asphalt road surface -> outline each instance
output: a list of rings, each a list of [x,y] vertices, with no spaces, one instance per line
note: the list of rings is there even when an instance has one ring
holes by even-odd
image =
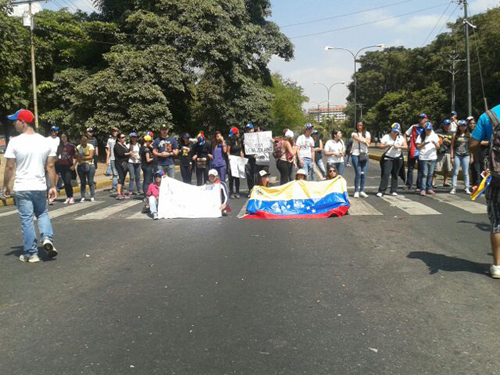
[[[68,208],[57,202],[50,210],[60,256],[55,260],[29,264],[19,262],[21,239],[18,215],[8,207],[0,210],[0,230],[3,256],[0,260],[0,375],[119,374],[499,374],[500,281],[487,276],[491,259],[485,201],[472,202],[462,193],[453,198],[440,188],[437,198],[425,197],[403,190],[398,198],[381,199],[374,196],[379,180],[378,164],[372,161],[368,184],[369,199],[353,201],[351,216],[320,220],[243,220],[236,217],[245,200],[231,201],[233,211],[228,218],[201,220],[152,220],[140,215],[141,201],[116,201],[103,191],[98,194],[98,203],[78,203]],[[354,181],[351,167],[345,171],[349,186]]]

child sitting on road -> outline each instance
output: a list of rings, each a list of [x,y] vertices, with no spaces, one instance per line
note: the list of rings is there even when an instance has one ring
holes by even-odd
[[[154,181],[150,184],[146,194],[148,198],[149,204],[149,210],[152,215],[154,220],[158,220],[158,213],[159,195],[162,178],[164,174],[163,170],[158,170],[154,175]]]

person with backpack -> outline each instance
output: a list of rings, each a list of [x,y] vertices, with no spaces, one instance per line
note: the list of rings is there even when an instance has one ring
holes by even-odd
[[[294,144],[294,132],[288,129],[285,133],[283,138],[278,138],[274,140],[273,155],[276,160],[277,164],[277,168],[280,174],[280,185],[283,185],[289,182],[291,179],[290,177],[292,173],[294,160],[297,152],[296,148]]]
[[[399,174],[404,162],[403,151],[409,149],[405,139],[401,134],[401,125],[398,123],[394,123],[391,127],[391,132],[383,137],[380,141],[379,148],[385,151],[381,159],[382,175],[377,196],[378,197],[383,197],[387,189],[389,181],[389,177],[391,177],[391,187],[390,192],[392,196],[397,196],[398,182]]]
[[[491,182],[486,191],[486,201],[488,216],[491,226],[490,238],[493,257],[493,262],[490,268],[491,278],[500,279],[500,163],[496,160],[500,160],[500,151],[498,151],[500,146],[500,105],[496,105],[492,110],[489,110],[480,117],[470,139],[469,147],[475,158],[479,160],[483,157],[481,150],[481,142],[489,140],[490,144],[488,155],[486,168],[490,173],[492,178]]]
[[[450,150],[450,154],[453,166],[452,189],[449,194],[456,194],[456,190],[459,171],[461,167],[465,186],[465,191],[469,196],[471,193],[470,189],[469,176],[470,156],[469,145],[470,135],[468,131],[468,126],[466,120],[459,120],[457,131],[453,136]]]
[[[408,168],[406,181],[406,185],[409,191],[413,186],[413,172],[415,168],[416,163],[418,167],[419,151],[416,146],[416,142],[419,136],[424,133],[424,127],[429,118],[423,113],[418,116],[418,123],[411,126],[405,133],[405,138],[407,142],[408,146]],[[421,169],[418,169],[416,185],[416,191],[419,192],[421,188],[422,173]]]
[[[419,151],[419,162],[418,166],[419,170],[422,170],[422,175],[420,195],[425,196],[426,194],[435,195],[432,184],[432,178],[437,160],[438,156],[437,151],[441,145],[441,140],[437,134],[433,130],[433,126],[431,122],[427,122],[425,125],[425,132],[419,136],[416,142],[416,146]]]
[[[327,157],[327,165],[333,165],[336,169],[340,175],[343,175],[345,166],[344,158],[347,153],[345,145],[342,139],[342,133],[340,130],[334,129],[331,134],[332,139],[327,141],[324,147],[325,156]]]

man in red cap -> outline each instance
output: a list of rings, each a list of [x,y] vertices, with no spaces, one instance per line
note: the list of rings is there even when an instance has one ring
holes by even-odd
[[[53,232],[47,208],[47,183],[45,175],[46,168],[50,179],[51,187],[48,192],[48,198],[52,200],[57,197],[55,164],[56,160],[56,154],[49,141],[44,137],[36,133],[33,123],[34,115],[28,110],[21,109],[7,118],[13,122],[15,129],[20,135],[10,140],[4,156],[7,160],[4,177],[3,193],[5,197],[11,196],[10,185],[15,172],[15,179],[13,188],[17,207],[20,214],[24,253],[18,258],[24,262],[35,263],[40,261],[38,254],[38,242],[35,230],[33,217],[38,218],[38,226],[43,246],[49,259],[58,255],[53,243]]]

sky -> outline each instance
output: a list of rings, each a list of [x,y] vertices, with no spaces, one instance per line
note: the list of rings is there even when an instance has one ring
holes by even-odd
[[[428,44],[441,32],[446,31],[446,23],[454,20],[464,12],[456,1],[448,0],[272,0],[272,19],[292,41],[295,47],[295,57],[290,63],[274,56],[270,65],[271,70],[299,84],[310,101],[304,107],[309,108],[327,100],[327,91],[325,87],[313,83],[320,82],[327,86],[340,82],[350,83],[354,70],[354,59],[348,52],[340,50],[324,51],[326,45],[348,49],[355,52],[364,47],[381,44],[389,46],[419,47]],[[41,2],[36,5],[36,9],[45,8],[55,10],[66,6],[71,12],[77,8],[88,12],[94,10],[89,0],[49,0],[49,3]],[[348,91],[345,85],[339,83],[330,90],[330,102],[332,106],[345,104]],[[475,14],[500,5],[500,0],[469,0],[470,13]],[[15,13],[21,15],[25,8],[19,6]]]

